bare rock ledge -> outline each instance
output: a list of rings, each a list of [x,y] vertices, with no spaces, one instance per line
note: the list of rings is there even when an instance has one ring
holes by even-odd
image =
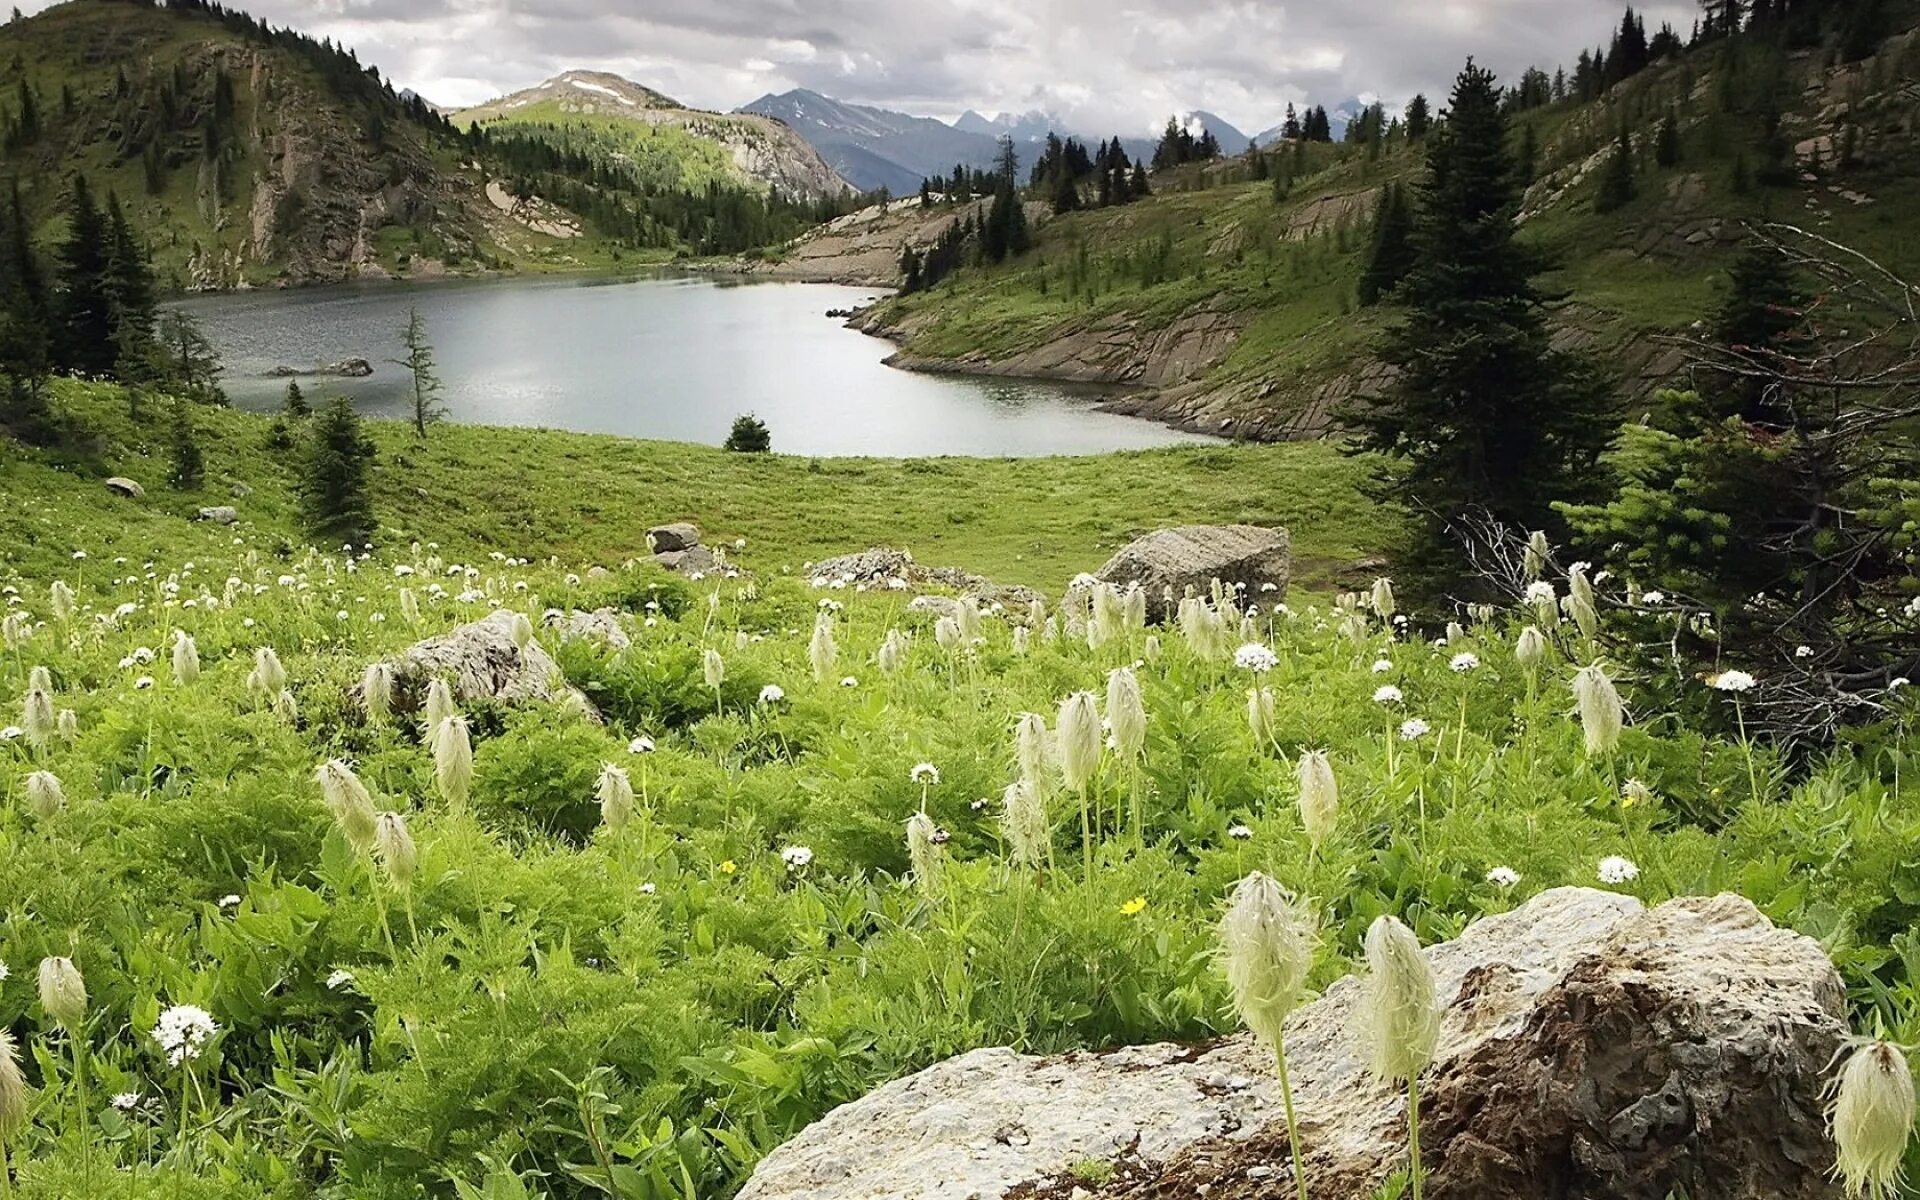
[[[1649,911],[1631,896],[1567,887],[1543,893],[1513,912],[1487,918],[1427,952],[1447,1004],[1436,1060],[1421,1081],[1426,1194],[1436,1200],[1654,1200],[1679,1192],[1699,1200],[1810,1200],[1837,1197],[1819,1101],[1824,1070],[1845,1034],[1842,983],[1817,943],[1774,926],[1746,900],[1732,895],[1677,899]],[[996,1200],[1001,1197],[1110,1196],[1222,1200],[1291,1196],[1291,1170],[1278,1090],[1268,1056],[1244,1034],[1205,1046],[1152,1045],[1039,1059],[1002,1048],[977,1050],[891,1083],[830,1113],[761,1162],[739,1200]],[[1353,1017],[1360,983],[1347,977],[1294,1016],[1287,1037],[1310,1192],[1318,1200],[1362,1200],[1406,1161],[1404,1094],[1371,1079]],[[1112,1180],[1096,1189],[1072,1178],[1071,1168],[1092,1159],[1114,1165]]]

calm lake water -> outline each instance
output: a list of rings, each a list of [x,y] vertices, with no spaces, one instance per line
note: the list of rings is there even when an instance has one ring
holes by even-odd
[[[409,306],[418,306],[434,345],[449,418],[461,422],[544,427],[719,445],[737,414],[754,411],[770,426],[776,451],[811,455],[972,456],[1079,454],[1207,440],[1144,421],[1093,410],[1101,391],[1040,382],[918,375],[881,365],[893,347],[823,315],[875,299],[874,289],[798,283],[743,282],[680,275],[616,281],[509,280],[423,285],[369,285],[194,297],[179,303],[199,318],[227,364],[222,383],[237,407],[275,409],[284,398],[286,379],[269,377],[270,370],[365,358],[375,369],[368,378],[301,377],[309,400],[344,393],[367,415],[403,418],[411,405],[408,375],[395,364]]]

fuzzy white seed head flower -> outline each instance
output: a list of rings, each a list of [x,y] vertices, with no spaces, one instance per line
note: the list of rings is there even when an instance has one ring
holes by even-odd
[[[11,1034],[6,1028],[0,1028],[0,1145],[9,1144],[26,1125],[29,1111],[30,1092],[19,1066],[16,1047]]]
[[[600,805],[602,819],[607,828],[617,834],[631,821],[635,808],[634,792],[627,771],[611,762],[602,765],[596,785],[596,797]]]
[[[1300,791],[1298,805],[1303,827],[1313,848],[1318,849],[1333,832],[1339,809],[1338,785],[1327,750],[1312,750],[1302,754],[1296,770]]]
[[[457,709],[450,686],[445,679],[437,676],[430,680],[423,710],[423,726],[428,736],[432,737],[436,729],[447,719],[457,715]]]
[[[1385,1082],[1403,1082],[1418,1076],[1430,1062],[1437,1042],[1441,1014],[1435,978],[1413,932],[1395,917],[1383,914],[1375,919],[1364,938],[1368,972],[1358,1013],[1363,1025],[1374,1075]]]
[[[403,814],[388,812],[380,814],[377,820],[375,840],[375,853],[389,880],[403,891],[410,889],[418,867],[418,852]]]
[[[49,603],[55,619],[63,623],[71,619],[75,611],[76,605],[75,594],[69,585],[62,581],[54,581],[49,590]]]
[[[1626,807],[1653,805],[1657,798],[1652,789],[1644,782],[1637,778],[1629,778],[1622,786],[1621,803]]]
[[[1901,1189],[1903,1161],[1916,1121],[1916,1089],[1908,1062],[1899,1048],[1885,1041],[1873,1041],[1856,1048],[1832,1084],[1828,1118],[1829,1132],[1837,1150],[1834,1173],[1842,1180],[1848,1197],[1866,1197],[1870,1200],[1895,1200]]]
[[[534,637],[534,628],[530,619],[525,613],[516,611],[512,616],[509,632],[516,649],[523,654]]]
[[[1139,757],[1144,749],[1147,730],[1147,717],[1139,685],[1133,671],[1122,666],[1110,672],[1107,693],[1107,718],[1111,728],[1112,745],[1119,758],[1129,762]]]
[[[197,1059],[206,1046],[218,1033],[218,1025],[206,1010],[192,1005],[176,1005],[162,1012],[151,1034],[163,1052],[170,1066],[177,1067]]]
[[[1239,882],[1219,927],[1221,961],[1239,1018],[1268,1048],[1281,1046],[1285,1021],[1300,1002],[1314,955],[1315,921],[1308,907],[1263,873],[1253,872]]]
[[[245,681],[249,691],[270,701],[287,687],[288,676],[274,648],[269,646],[256,648],[254,667]]]
[[[325,804],[345,839],[360,854],[372,852],[377,830],[376,810],[369,791],[349,766],[343,760],[333,759],[323,764],[315,774]]]
[[[1624,709],[1615,686],[1600,664],[1595,663],[1576,672],[1572,686],[1583,730],[1586,754],[1591,757],[1612,755],[1618,745],[1624,723]]]
[[[1414,741],[1428,734],[1431,730],[1429,723],[1421,718],[1409,718],[1401,723],[1398,730],[1400,738],[1405,741]]]
[[[1551,550],[1545,531],[1532,531],[1528,540],[1523,560],[1523,569],[1528,578],[1537,579],[1544,572]]]
[[[50,688],[30,687],[25,695],[22,710],[21,728],[28,743],[36,749],[43,749],[54,734],[57,718]]]
[[[1477,655],[1471,652],[1461,652],[1452,657],[1449,664],[1450,670],[1456,673],[1465,673],[1473,671],[1479,667],[1480,661]]]
[[[1275,738],[1277,723],[1277,706],[1274,693],[1270,688],[1249,688],[1247,704],[1247,717],[1250,731],[1257,746],[1264,746]]]
[[[1098,769],[1102,750],[1101,723],[1095,698],[1091,692],[1082,691],[1072,694],[1062,705],[1056,722],[1057,758],[1065,785],[1070,791],[1080,791],[1088,785]]]
[[[1391,685],[1383,685],[1375,690],[1373,698],[1376,703],[1387,705],[1400,704],[1404,699],[1404,695],[1398,687]]]
[[[1718,691],[1740,694],[1749,691],[1756,686],[1756,678],[1748,672],[1737,670],[1728,670],[1712,676],[1708,679],[1709,686]]]
[[[1021,715],[1015,726],[1015,759],[1021,778],[1031,784],[1038,794],[1051,777],[1053,762],[1050,734],[1045,721],[1041,715],[1029,712]]]
[[[1515,657],[1520,666],[1531,675],[1536,672],[1545,659],[1547,651],[1546,637],[1538,627],[1530,625],[1521,630],[1515,646]]]
[[[838,650],[833,630],[833,619],[830,613],[823,611],[817,614],[809,646],[809,660],[816,683],[823,683],[833,675],[838,660]]]
[[[933,893],[939,885],[945,836],[925,812],[915,812],[906,823],[906,839],[914,882],[924,892]]]
[[[889,675],[897,673],[904,663],[908,647],[905,637],[898,629],[889,629],[876,656],[877,664],[882,672]]]
[[[1383,620],[1390,620],[1395,614],[1395,598],[1390,580],[1384,577],[1376,579],[1371,589],[1370,602],[1375,614]]]
[[[394,682],[391,666],[384,662],[375,662],[367,666],[363,672],[359,691],[363,709],[369,722],[376,725],[385,723],[391,712]]]
[[[1051,829],[1043,797],[1038,784],[1033,779],[1023,777],[1008,786],[1003,795],[1002,825],[1010,856],[1015,865],[1028,869],[1036,869],[1045,863],[1051,840]]]
[[[1493,867],[1485,875],[1487,882],[1504,889],[1513,887],[1519,883],[1521,876],[1511,867],[1502,865]]]
[[[84,1024],[88,1001],[84,979],[72,959],[67,957],[45,957],[39,965],[37,982],[39,1000],[43,1010],[52,1021],[72,1034]]]
[[[79,730],[79,724],[77,714],[73,709],[61,709],[56,720],[56,731],[61,740],[71,745],[78,738]]]
[[[183,630],[176,630],[172,656],[172,669],[176,684],[184,687],[194,684],[200,677],[201,667],[195,640]]]
[[[454,715],[442,719],[433,729],[432,746],[437,784],[444,798],[457,809],[467,803],[473,772],[473,753],[468,724],[463,716]]]
[[[420,618],[419,602],[411,587],[401,587],[398,593],[398,602],[400,611],[403,618],[410,625],[418,625]]]
[[[1265,673],[1277,666],[1278,658],[1271,649],[1260,643],[1249,642],[1239,647],[1234,654],[1235,665],[1240,668],[1258,674]]]
[[[708,688],[717,691],[723,684],[725,677],[725,662],[717,651],[710,648],[703,653],[703,677]]]
[[[940,781],[940,774],[938,768],[930,762],[922,762],[915,765],[910,769],[909,776],[910,782],[927,786],[937,786]]]
[[[955,620],[962,638],[966,642],[971,643],[984,637],[984,630],[982,613],[975,598],[969,596],[961,598],[955,610]]]
[[[25,790],[29,808],[37,819],[48,820],[54,817],[65,807],[66,799],[61,781],[51,771],[37,770],[30,773],[25,779]]]
[[[1613,885],[1628,883],[1637,878],[1640,872],[1639,867],[1631,860],[1621,856],[1608,856],[1600,861],[1597,868],[1597,876],[1601,882]]]
[[[785,700],[785,692],[779,685],[771,683],[763,686],[758,695],[758,703],[763,706],[769,706],[777,704]]]

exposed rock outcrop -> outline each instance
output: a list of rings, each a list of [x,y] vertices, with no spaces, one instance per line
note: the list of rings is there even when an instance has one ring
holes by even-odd
[[[201,507],[196,514],[197,520],[223,525],[231,525],[237,522],[238,516],[236,507],[225,505]]]
[[[1012,614],[1024,613],[1034,601],[1044,599],[1037,590],[1019,585],[1004,585],[958,568],[927,566],[917,563],[907,550],[878,547],[812,564],[810,577],[819,582],[906,588],[933,586],[948,588],[989,607],[998,604]],[[919,607],[936,615],[947,615],[951,610],[934,602],[940,597],[921,597],[931,602]]]
[[[1203,595],[1214,581],[1241,589],[1247,600],[1267,604],[1284,599],[1291,572],[1290,536],[1286,530],[1243,525],[1225,526],[1185,526],[1158,530],[1125,546],[1095,573],[1095,578],[1125,588],[1136,584],[1145,591],[1149,620],[1170,620],[1180,598],[1190,588]]]
[[[103,484],[109,491],[124,497],[134,499],[144,499],[144,488],[137,481],[124,477],[116,476],[107,478]]]
[[[562,640],[582,639],[597,642],[612,650],[625,650],[631,645],[631,639],[622,625],[617,611],[610,607],[591,611],[573,610],[568,612],[550,611],[545,616],[542,624],[558,633]]]
[[[1631,897],[1587,889],[1554,889],[1426,951],[1446,1006],[1436,1059],[1421,1082],[1426,1193],[1438,1200],[1653,1200],[1673,1194],[1748,1200],[1822,1200],[1837,1196],[1821,1113],[1821,1075],[1845,1033],[1842,984],[1817,943],[1773,926],[1744,898],[1683,898],[1648,911]],[[1242,1035],[1203,1048],[1159,1045],[1037,1059],[1005,1049],[979,1050],[889,1084],[831,1113],[761,1162],[740,1200],[962,1200],[1079,1194],[1248,1200],[1291,1194],[1286,1132],[1269,1056]],[[1372,1079],[1355,1017],[1360,980],[1344,978],[1294,1017],[1286,1037],[1311,1196],[1362,1200],[1406,1161],[1404,1092]],[[1077,1184],[1071,1170],[1090,1161],[1115,1167],[1106,1185]]]
[[[597,712],[585,696],[565,682],[556,663],[536,641],[529,641],[524,650],[515,644],[511,631],[516,613],[502,608],[483,618],[414,644],[392,663],[394,678],[394,707],[401,712],[414,712],[423,704],[428,684],[435,677],[445,679],[460,704],[487,702],[513,705],[543,702],[571,702],[597,719]]]

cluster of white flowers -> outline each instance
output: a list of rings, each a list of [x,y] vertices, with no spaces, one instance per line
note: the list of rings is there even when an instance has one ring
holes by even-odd
[[[810,865],[814,857],[814,852],[808,847],[797,845],[785,847],[781,852],[781,858],[789,872],[798,872]]]
[[[1404,695],[1398,687],[1391,685],[1383,685],[1374,691],[1373,698],[1375,702],[1386,705],[1398,704],[1404,700]]]
[[[1480,665],[1480,660],[1477,655],[1471,652],[1462,652],[1453,656],[1449,665],[1451,670],[1457,673],[1465,673],[1477,669]]]
[[[1751,690],[1757,682],[1754,676],[1744,671],[1736,670],[1728,670],[1708,678],[1709,686],[1719,691],[1739,694]]]
[[[204,1047],[218,1034],[218,1025],[207,1011],[194,1005],[175,1005],[161,1013],[152,1033],[153,1038],[165,1054],[169,1065],[177,1067],[198,1057]]]
[[[1431,730],[1429,723],[1421,718],[1409,718],[1401,723],[1399,730],[1400,737],[1406,741],[1414,741],[1428,734]]]
[[[912,767],[909,774],[910,782],[931,786],[940,784],[940,772],[935,765],[929,762],[921,762]]]
[[[778,684],[766,684],[759,693],[759,704],[764,705],[771,705],[779,703],[785,699],[785,692]]]
[[[1509,888],[1518,884],[1521,878],[1519,873],[1509,866],[1502,865],[1491,868],[1487,873],[1485,877],[1488,882],[1502,888]]]
[[[1597,868],[1597,874],[1600,881],[1609,884],[1622,884],[1630,882],[1638,877],[1640,869],[1633,861],[1621,856],[1609,856],[1600,861]]]
[[[1267,646],[1257,643],[1247,643],[1237,649],[1234,656],[1235,666],[1259,674],[1272,670],[1278,663],[1277,655]]]

